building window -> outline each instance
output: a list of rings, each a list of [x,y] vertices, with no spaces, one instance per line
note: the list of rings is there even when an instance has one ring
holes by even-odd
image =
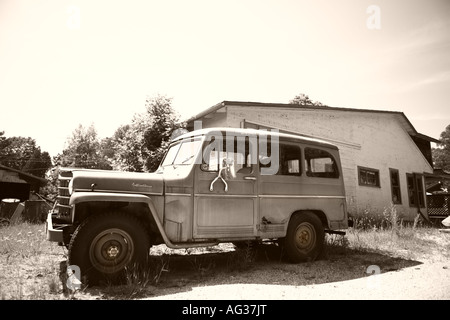
[[[359,185],[364,186],[376,187],[380,187],[379,170],[363,167],[358,166],[358,173]]]
[[[402,203],[401,196],[401,192],[399,175],[399,171],[396,169],[389,169],[390,173],[391,188],[392,200],[393,204],[400,204]]]
[[[419,207],[424,208],[425,206],[424,192],[423,189],[422,175],[418,174],[412,174],[406,173],[407,179],[407,187],[408,191],[409,205],[413,207]]]
[[[305,161],[306,175],[309,177],[334,178],[339,178],[339,173],[337,165],[335,160],[331,154],[323,150],[312,148],[305,148]]]

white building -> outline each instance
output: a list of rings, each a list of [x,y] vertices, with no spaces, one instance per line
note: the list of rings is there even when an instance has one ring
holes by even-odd
[[[424,175],[433,174],[431,154],[431,143],[439,140],[418,133],[403,112],[328,107],[324,106],[302,106],[293,104],[223,101],[188,120],[188,129],[193,130],[195,121],[201,121],[202,128],[217,127],[228,127],[266,129],[275,129],[304,136],[319,138],[333,143],[339,147],[347,196],[348,207],[350,214],[364,211],[381,213],[393,203],[404,220],[412,220],[420,213],[427,218],[427,213]]]

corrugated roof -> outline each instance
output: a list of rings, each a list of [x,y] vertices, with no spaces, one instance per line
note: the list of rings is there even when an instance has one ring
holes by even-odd
[[[47,180],[43,178],[39,177],[36,176],[22,171],[5,166],[0,164],[0,169],[2,169],[18,173],[19,175],[29,179],[34,180],[39,182],[41,186],[45,185],[47,182]]]

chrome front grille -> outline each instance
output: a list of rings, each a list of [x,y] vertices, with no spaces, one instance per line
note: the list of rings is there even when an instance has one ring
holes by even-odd
[[[57,201],[58,215],[60,217],[69,217],[71,213],[71,208],[69,204],[70,198],[69,190],[68,187],[70,182],[72,178],[72,173],[69,171],[61,171],[59,177],[58,182],[59,180]]]

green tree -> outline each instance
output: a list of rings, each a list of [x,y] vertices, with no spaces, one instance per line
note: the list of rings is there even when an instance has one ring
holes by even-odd
[[[156,170],[160,163],[167,149],[172,132],[176,129],[183,127],[184,124],[178,122],[178,116],[172,107],[172,99],[162,95],[158,95],[154,97],[147,97],[144,112],[135,114],[130,124],[119,127],[111,138],[105,143],[106,149],[111,150],[106,153],[114,156],[111,160],[114,169],[140,172],[147,171],[151,172]]]
[[[450,125],[448,125],[445,130],[441,133],[440,137],[440,141],[437,145],[437,148],[432,148],[432,152],[434,163],[434,167],[448,171],[450,171]]]
[[[30,137],[11,137],[7,138],[4,136],[4,132],[0,132],[0,163],[11,168],[35,175],[43,178],[48,169],[52,166],[52,162],[48,152],[42,152],[40,147],[37,145],[35,140]]]
[[[7,145],[7,139],[4,135],[5,133],[4,131],[0,131],[0,153]]]
[[[167,150],[171,135],[175,130],[184,126],[184,124],[178,122],[179,118],[172,106],[172,98],[160,95],[159,95],[153,98],[147,98],[146,103],[146,111],[147,115],[151,121],[151,126],[146,129],[144,133],[144,139],[145,147],[147,152],[145,166],[148,171],[155,171],[158,167],[164,155]]]
[[[295,104],[304,106],[306,105],[323,106],[325,105],[318,101],[313,102],[309,97],[308,95],[301,93],[298,95],[296,95],[293,99],[288,102],[291,104]]]
[[[95,128],[92,123],[89,127],[85,127],[81,124],[72,132],[72,136],[67,139],[66,146],[62,153],[57,155],[54,159],[57,166],[82,168],[91,169],[103,169],[110,170],[113,168],[101,151],[101,145]]]
[[[45,186],[41,188],[41,194],[48,199],[52,201],[55,201],[57,196],[58,196],[58,180],[59,176],[60,168],[59,166],[54,166],[54,167],[48,170],[46,174],[46,178],[47,182]]]
[[[114,155],[111,158],[111,162],[114,169],[118,170],[136,172],[144,172],[144,162],[143,154],[145,154],[144,145],[143,134],[147,125],[141,114],[136,114],[133,119],[131,124],[123,125],[118,128],[108,142],[108,149],[107,154]]]

